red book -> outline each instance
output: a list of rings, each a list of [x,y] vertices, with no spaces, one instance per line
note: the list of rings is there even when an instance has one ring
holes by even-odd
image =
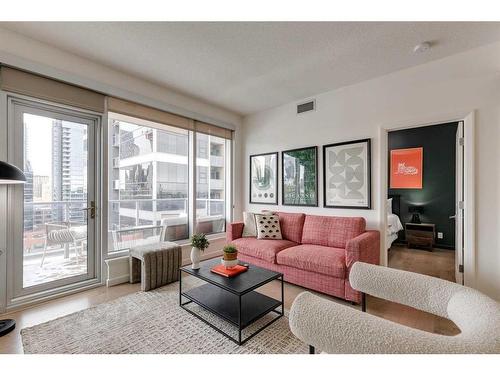
[[[241,265],[237,265],[229,269],[227,269],[223,264],[215,266],[211,269],[211,272],[213,272],[222,276],[230,278],[235,276],[246,271],[247,271],[247,267],[245,267]]]

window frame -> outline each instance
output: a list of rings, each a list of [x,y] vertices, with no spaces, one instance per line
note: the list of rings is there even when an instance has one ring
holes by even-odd
[[[112,259],[129,255],[129,249],[122,249],[117,251],[113,251],[113,243],[111,233],[109,229],[110,225],[110,205],[114,202],[111,202],[109,194],[110,184],[113,183],[111,179],[112,161],[111,148],[113,144],[113,135],[111,131],[111,121],[114,119],[123,119],[122,121],[159,130],[168,131],[167,129],[162,129],[162,125],[175,128],[175,126],[151,121],[110,111],[106,111],[103,121],[107,126],[103,127],[104,135],[102,140],[106,140],[104,147],[104,159],[103,210],[103,231],[107,236],[107,241],[103,241],[103,259]],[[197,221],[196,214],[196,185],[198,184],[196,171],[197,163],[197,153],[198,145],[197,134],[209,135],[195,130],[186,130],[188,135],[188,152],[187,156],[188,160],[187,182],[188,186],[187,208],[188,226],[188,238],[176,241],[180,246],[189,245],[191,236],[195,233]],[[233,204],[232,200],[233,180],[234,173],[233,168],[233,144],[234,140],[216,136],[224,140],[222,147],[224,147],[224,191],[223,198],[225,226],[224,224],[224,231],[207,234],[207,239],[217,239],[224,238],[227,230],[228,223],[231,222],[233,214]],[[210,145],[207,146],[207,157],[210,163]],[[207,180],[210,180],[210,164],[207,171]],[[135,119],[140,123],[134,123]]]

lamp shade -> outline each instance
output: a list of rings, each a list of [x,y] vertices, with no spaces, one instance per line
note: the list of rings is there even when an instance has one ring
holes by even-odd
[[[5,162],[0,161],[0,184],[22,184],[26,182],[26,178],[24,174],[20,169],[15,166]]]

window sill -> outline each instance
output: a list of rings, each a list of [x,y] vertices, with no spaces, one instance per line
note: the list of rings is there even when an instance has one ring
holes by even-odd
[[[129,251],[128,249],[126,250],[121,250],[116,252],[108,253],[104,258],[104,260],[107,260],[121,257],[128,256],[129,255]],[[212,240],[222,240],[226,238],[226,232],[220,232],[222,233],[217,233],[208,235],[206,236],[209,241]],[[191,243],[190,239],[184,239],[186,240],[176,241],[176,243],[182,247],[190,247]]]

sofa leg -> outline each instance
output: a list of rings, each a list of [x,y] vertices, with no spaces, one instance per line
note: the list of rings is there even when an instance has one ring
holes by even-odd
[[[362,297],[361,306],[362,312],[366,312],[366,294],[364,293],[362,293],[361,299]]]
[[[311,345],[309,345],[309,354],[315,354],[315,347]]]

